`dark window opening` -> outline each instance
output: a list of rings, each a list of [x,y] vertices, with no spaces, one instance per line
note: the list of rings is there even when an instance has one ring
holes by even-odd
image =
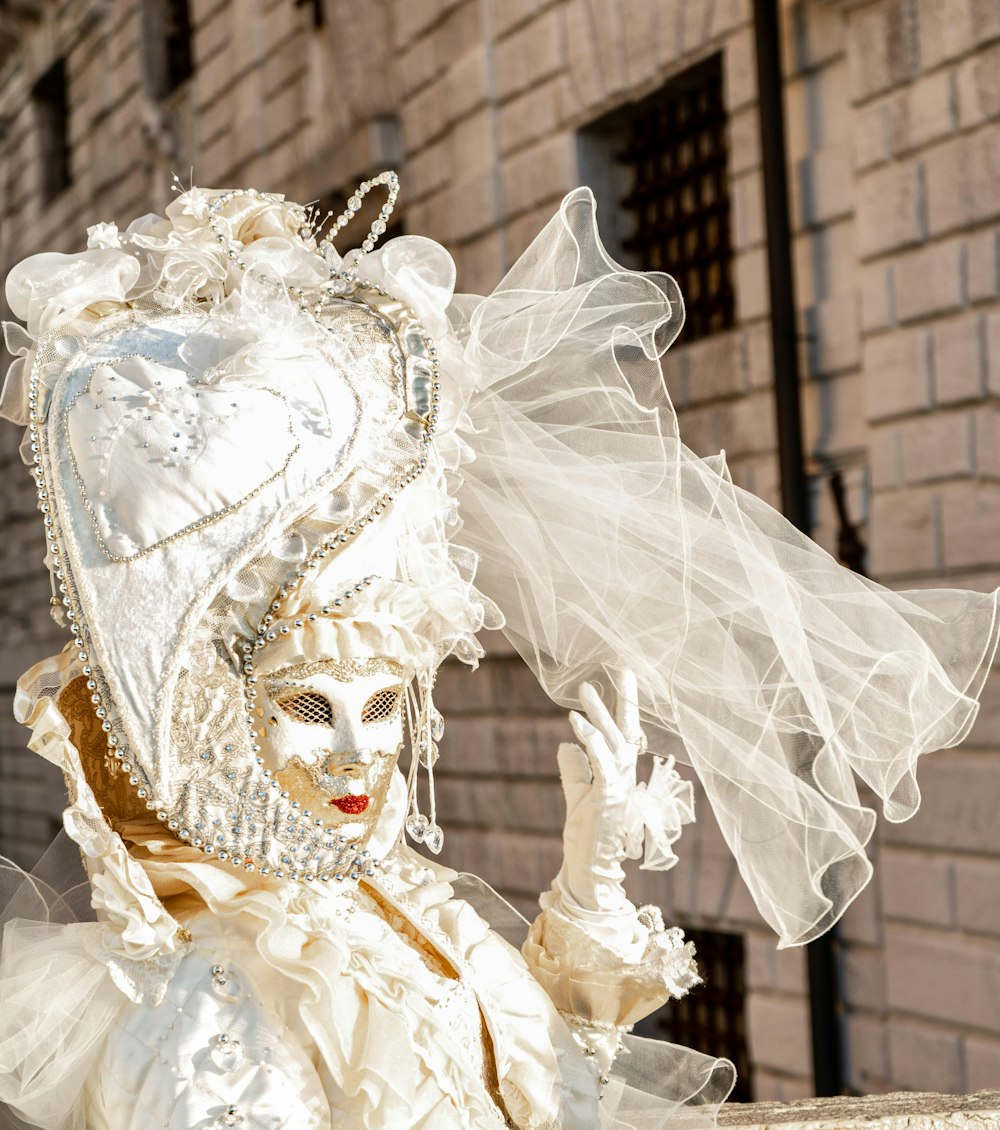
[[[324,0],[295,0],[296,8],[310,8],[312,15],[313,27],[318,30],[324,27],[326,22],[326,16]]]
[[[41,195],[44,202],[49,203],[71,184],[68,89],[65,61],[60,58],[37,80],[32,90],[32,100],[34,104],[40,142],[41,174]]]
[[[190,78],[194,71],[193,41],[189,0],[143,0],[142,15],[143,49],[146,87],[154,99],[163,99]]]
[[[685,300],[686,322],[682,340],[688,342],[731,328],[735,323],[728,172],[727,116],[724,101],[721,55],[715,55],[680,74],[648,98],[624,107],[584,130],[580,138],[581,172],[605,206],[617,213],[618,231],[604,234],[611,250],[636,269],[664,271],[676,278]]]
[[[701,929],[685,928],[685,936],[695,944],[699,969],[704,981],[679,1000],[669,1003],[635,1027],[635,1034],[693,1048],[705,1054],[729,1058],[735,1065],[738,1077],[730,1101],[753,1102],[745,1011],[746,994],[744,941],[740,935]]]

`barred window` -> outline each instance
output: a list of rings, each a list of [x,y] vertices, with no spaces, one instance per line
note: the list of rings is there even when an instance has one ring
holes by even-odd
[[[708,1055],[726,1057],[735,1064],[738,1076],[730,1101],[753,1101],[744,1003],[746,994],[744,941],[741,935],[709,930],[684,927],[686,938],[695,943],[698,965],[703,981],[680,1000],[671,1002],[635,1027],[636,1034],[694,1048]]]
[[[593,185],[603,212],[614,211],[617,231],[603,233],[610,247],[635,269],[667,271],[677,279],[684,297],[687,315],[683,341],[689,342],[732,327],[735,322],[728,171],[727,116],[724,103],[721,55],[717,54],[676,76],[650,97],[617,110],[581,133],[580,162],[584,181]]]
[[[143,0],[142,12],[143,51],[146,86],[151,96],[157,99],[164,98],[190,78],[194,71],[191,13],[188,0]]]
[[[68,87],[65,60],[60,57],[39,78],[32,89],[32,96],[40,145],[41,175],[40,191],[44,203],[52,202],[72,181],[70,160]]]

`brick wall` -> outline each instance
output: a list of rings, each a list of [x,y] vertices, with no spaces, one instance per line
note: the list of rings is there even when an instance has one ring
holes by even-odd
[[[309,8],[287,0],[193,0],[195,76],[160,103],[145,93],[137,0],[77,3],[50,3],[0,64],[0,268],[39,248],[75,250],[87,224],[164,207],[172,171],[208,186],[251,184],[309,201],[385,167],[399,168],[406,230],[441,240],[456,254],[462,290],[488,291],[579,178],[577,132],[715,50],[723,54],[729,134],[738,325],[730,332],[671,350],[665,372],[689,445],[702,454],[726,447],[736,480],[774,503],[778,496],[753,35],[748,0],[391,0],[352,5],[327,0],[328,27],[315,30]],[[864,530],[874,574],[894,587],[957,583],[986,588],[1000,580],[1000,452],[996,407],[1000,384],[1000,4],[995,0],[788,0],[783,12],[795,255],[800,297],[807,445],[820,543],[836,545],[829,472],[843,473],[851,516]],[[923,769],[924,807],[912,824],[886,827],[875,845],[879,877],[845,916],[842,953],[851,1085],[859,1090],[984,1087],[1000,1081],[1000,854],[995,813],[1000,796],[1000,686],[993,682],[981,720],[963,750],[931,758]],[[562,809],[553,753],[568,728],[500,638],[489,640],[490,658],[475,675],[450,665],[442,673],[438,697],[448,722],[439,782],[449,862],[485,876],[527,914],[559,865]],[[812,1090],[803,953],[774,950],[704,804],[698,825],[685,833],[675,872],[631,876],[637,900],[658,902],[678,922],[738,931],[746,939],[749,1031],[756,1098],[795,1098]],[[41,536],[11,427],[0,431],[4,637],[0,688],[8,703],[19,670],[61,644],[48,619]],[[61,805],[61,782],[45,775],[14,723],[0,719],[0,848],[27,863],[43,849]],[[46,209],[40,203],[38,144],[27,90],[58,53],[67,56],[74,183]]]

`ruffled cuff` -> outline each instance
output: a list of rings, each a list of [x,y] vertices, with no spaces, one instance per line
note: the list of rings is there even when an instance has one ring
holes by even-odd
[[[560,908],[557,897],[550,891],[540,899],[543,909],[532,925],[522,953],[534,975],[561,1012],[586,1021],[622,1029],[635,1023],[669,1000],[679,998],[699,981],[693,944],[685,941],[680,928],[662,929],[662,921],[646,911],[636,914],[635,926],[645,934],[645,944],[637,961],[627,961]]]

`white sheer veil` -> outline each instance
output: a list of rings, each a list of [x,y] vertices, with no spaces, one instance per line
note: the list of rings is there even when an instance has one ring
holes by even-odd
[[[638,674],[641,710],[654,752],[674,754],[696,771],[757,905],[784,945],[806,943],[828,928],[866,884],[872,870],[864,852],[876,815],[860,803],[855,775],[875,790],[892,822],[911,817],[921,801],[914,770],[921,754],[962,741],[976,716],[977,698],[997,646],[997,595],[943,589],[894,593],[845,569],[765,503],[733,484],[722,455],[701,459],[682,443],[659,360],[681,330],[684,309],[676,283],[668,275],[632,273],[610,260],[598,237],[592,193],[574,191],[489,297],[457,297],[448,312],[463,348],[455,363],[456,380],[467,373],[467,399],[459,430],[475,454],[461,469],[459,540],[479,555],[476,585],[504,611],[507,635],[557,704],[575,708],[579,683],[627,666]]]

